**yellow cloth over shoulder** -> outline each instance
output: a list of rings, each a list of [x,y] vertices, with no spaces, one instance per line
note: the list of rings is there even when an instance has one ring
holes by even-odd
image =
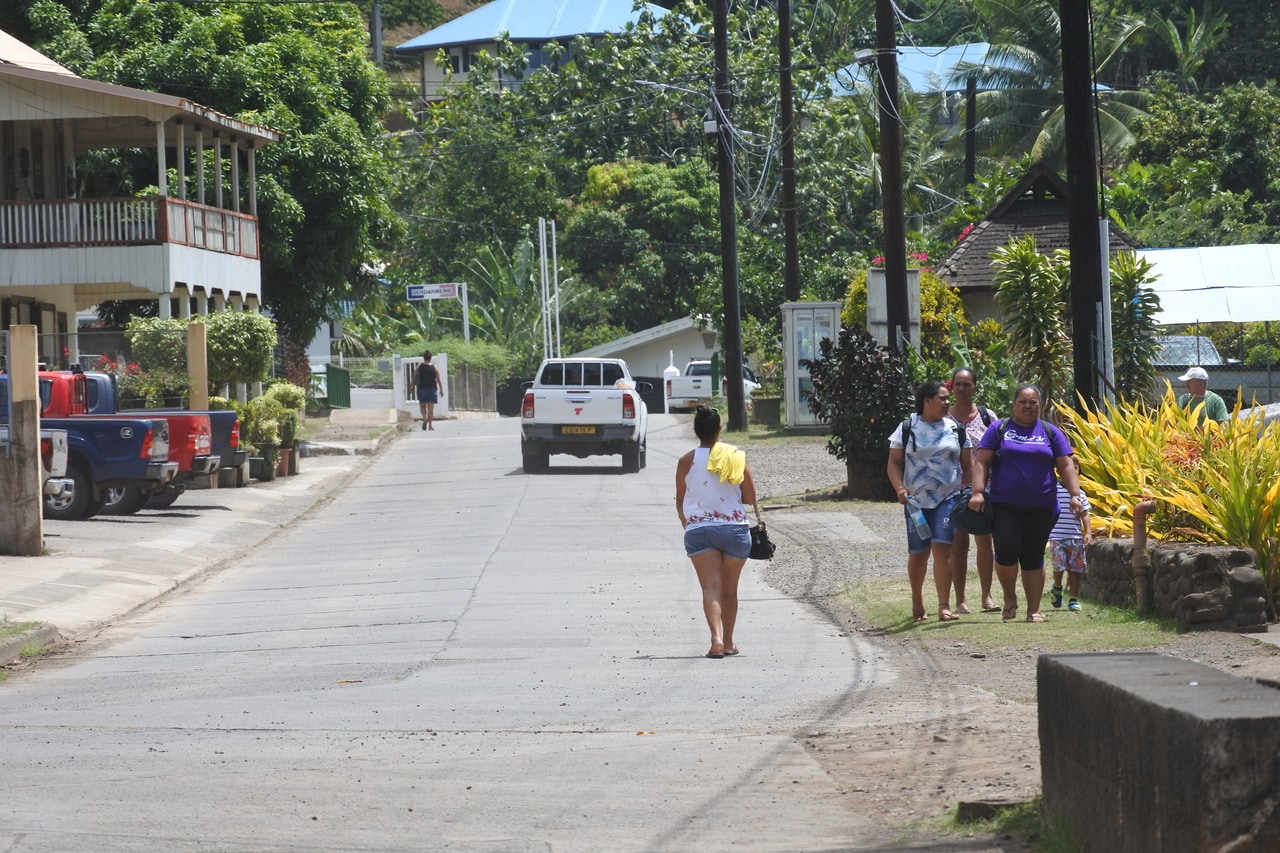
[[[745,452],[733,445],[721,442],[717,442],[712,448],[708,456],[707,467],[708,471],[719,475],[721,482],[727,482],[737,485],[744,481],[746,461]]]

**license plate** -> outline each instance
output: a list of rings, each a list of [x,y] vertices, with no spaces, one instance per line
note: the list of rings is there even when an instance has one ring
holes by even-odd
[[[560,428],[560,435],[596,435],[596,427],[593,425],[562,425]]]

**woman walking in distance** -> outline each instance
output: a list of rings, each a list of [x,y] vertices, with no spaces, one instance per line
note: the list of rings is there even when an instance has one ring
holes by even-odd
[[[432,362],[432,352],[428,349],[423,352],[423,362],[418,367],[415,374],[415,379],[422,424],[422,430],[433,430],[434,407],[443,391],[442,381],[439,370]]]
[[[750,527],[746,507],[756,503],[756,491],[745,453],[732,445],[720,442],[721,424],[719,412],[700,405],[694,413],[693,424],[699,446],[680,457],[676,467],[675,504],[684,532],[685,550],[695,569],[702,591],[704,614],[712,637],[708,658],[721,658],[738,654],[739,650],[733,639],[738,609],[738,586],[741,572],[751,549]]]
[[[1016,585],[1019,567],[1027,600],[1027,622],[1045,622],[1040,610],[1045,581],[1044,556],[1049,536],[1058,514],[1056,471],[1070,497],[1069,508],[1078,518],[1084,515],[1085,507],[1069,441],[1059,428],[1040,419],[1041,397],[1037,386],[1023,383],[1015,392],[1012,417],[989,426],[980,443],[972,479],[973,493],[969,507],[981,513],[986,499],[992,502],[994,514],[993,535],[995,570],[1003,591],[1003,621],[1016,619],[1018,606]]]

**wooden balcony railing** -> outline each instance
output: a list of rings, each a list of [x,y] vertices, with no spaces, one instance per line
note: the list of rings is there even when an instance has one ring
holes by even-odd
[[[251,258],[259,258],[258,220],[250,215],[172,198],[117,198],[6,202],[0,203],[0,248],[43,248],[177,244]]]

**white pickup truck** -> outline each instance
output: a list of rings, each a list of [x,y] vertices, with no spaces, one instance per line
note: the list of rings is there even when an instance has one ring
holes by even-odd
[[[619,359],[583,358],[558,358],[545,360],[524,396],[521,413],[521,448],[524,472],[537,473],[548,468],[550,454],[566,454],[581,458],[596,455],[621,455],[623,472],[637,473],[646,463],[647,408],[625,362]]]
[[[681,376],[671,378],[666,380],[667,409],[671,412],[692,411],[701,403],[709,403],[714,395],[727,395],[727,378],[722,375],[720,389],[716,390],[712,388],[712,377],[711,360],[695,360],[688,362]],[[743,372],[744,398],[749,402],[753,391],[761,386],[752,372],[744,363]]]
[[[66,430],[41,428],[40,433],[40,453],[42,488],[42,494],[47,497],[62,498],[70,494],[74,484],[66,475],[69,455],[68,435]],[[6,443],[9,438],[9,427],[5,424],[0,424],[0,443]]]

